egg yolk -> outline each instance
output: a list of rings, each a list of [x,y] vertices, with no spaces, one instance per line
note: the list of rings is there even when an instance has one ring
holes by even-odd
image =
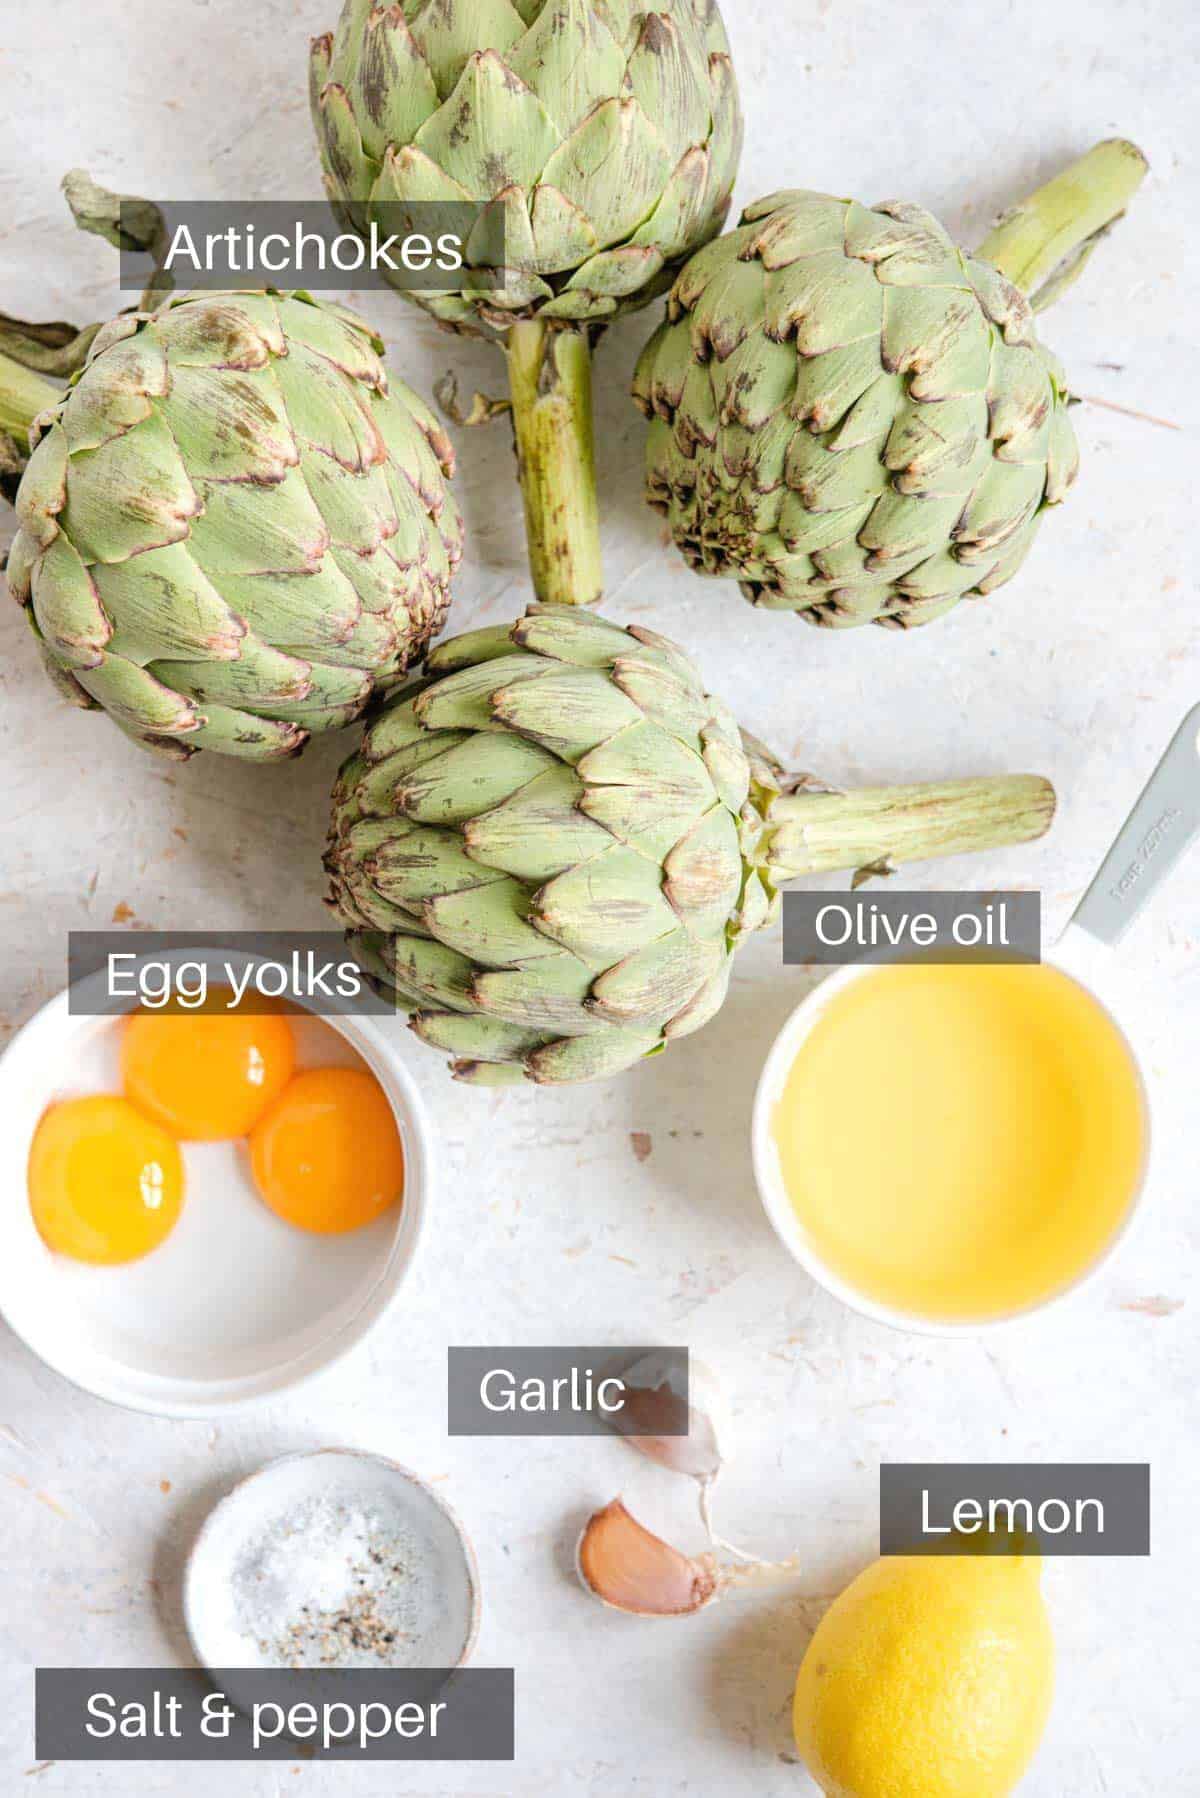
[[[61,1101],[44,1112],[33,1137],[27,1169],[29,1199],[36,1228],[50,1249],[79,1261],[107,1266],[136,1260],[158,1246],[169,1235],[180,1214],[184,1191],[184,1172],[179,1148],[171,1136],[122,1097],[100,1095]]]
[[[283,1014],[228,1010],[233,996],[229,987],[210,988],[203,1005],[189,1010],[173,1000],[160,1011],[135,1012],[124,1025],[121,1054],[124,1093],[146,1114],[184,1140],[211,1141],[245,1136],[291,1079],[294,1066],[294,1045],[290,1025]]]
[[[251,1166],[258,1191],[270,1209],[289,1224],[320,1234],[345,1234],[374,1220],[400,1200],[404,1179],[403,1153],[395,1117],[380,1085],[366,1070],[334,1067],[305,1071],[296,1076],[255,1127],[250,1139]]]

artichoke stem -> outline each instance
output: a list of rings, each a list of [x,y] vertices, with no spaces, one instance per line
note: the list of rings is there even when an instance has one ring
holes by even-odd
[[[556,327],[532,319],[512,325],[506,339],[518,471],[523,496],[530,569],[537,599],[547,603],[590,604],[601,598],[602,585],[593,439],[591,383],[591,344],[586,328]]]
[[[1026,294],[1035,310],[1041,310],[1060,296],[1076,279],[1099,241],[1120,218],[1147,173],[1149,164],[1141,151],[1128,140],[1112,139],[1102,142],[1004,215],[979,247],[977,255],[989,261]]]
[[[1038,839],[1050,827],[1056,804],[1053,786],[1040,776],[1019,775],[894,787],[868,788],[846,793],[799,792],[774,798],[766,814],[767,834],[762,864],[774,885],[808,874],[871,867],[994,848]]]
[[[57,404],[61,396],[61,389],[41,375],[6,356],[0,354],[0,434],[12,440],[27,458],[30,449],[29,436],[31,426],[40,413]]]

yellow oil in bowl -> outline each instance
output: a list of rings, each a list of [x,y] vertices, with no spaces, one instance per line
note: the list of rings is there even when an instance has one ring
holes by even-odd
[[[1103,1007],[1077,981],[1049,965],[957,963],[885,966],[849,982],[833,997],[799,1047],[771,1121],[785,1190],[811,1251],[827,1270],[875,1305],[934,1323],[982,1322],[1032,1307],[1072,1284],[1098,1260],[1124,1222],[1140,1186],[1147,1144],[1147,1121],[1140,1077],[1124,1038]]]

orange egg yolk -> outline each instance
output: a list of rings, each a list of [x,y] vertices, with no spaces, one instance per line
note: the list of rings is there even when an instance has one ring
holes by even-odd
[[[106,1094],[57,1102],[44,1113],[33,1136],[27,1171],[29,1198],[35,1226],[50,1249],[81,1262],[108,1265],[130,1262],[147,1254],[165,1239],[179,1218],[184,1192],[184,1173],[180,1152],[173,1138],[126,1099]]]
[[[401,1199],[404,1180],[403,1152],[394,1115],[380,1084],[366,1070],[332,1067],[302,1072],[296,1076],[255,1127],[250,1139],[251,1166],[258,1191],[270,1209],[289,1224],[320,1234],[343,1234],[373,1221]]]
[[[207,1141],[245,1136],[284,1088],[293,1074],[295,1054],[291,1027],[283,1014],[268,1012],[258,1015],[240,1009],[228,1010],[233,996],[229,987],[210,988],[203,1006],[190,1010],[173,1001],[161,1011],[138,1011],[124,1025],[121,1050],[122,1081],[126,1096],[152,1118],[183,1140]]]

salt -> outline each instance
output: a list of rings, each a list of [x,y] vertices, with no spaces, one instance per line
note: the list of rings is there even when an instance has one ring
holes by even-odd
[[[326,1493],[303,1499],[289,1514],[272,1519],[245,1542],[233,1566],[233,1598],[237,1628],[256,1648],[263,1664],[304,1669],[426,1665],[429,1634],[439,1623],[438,1595],[428,1566],[430,1546],[407,1517],[374,1503]]]

